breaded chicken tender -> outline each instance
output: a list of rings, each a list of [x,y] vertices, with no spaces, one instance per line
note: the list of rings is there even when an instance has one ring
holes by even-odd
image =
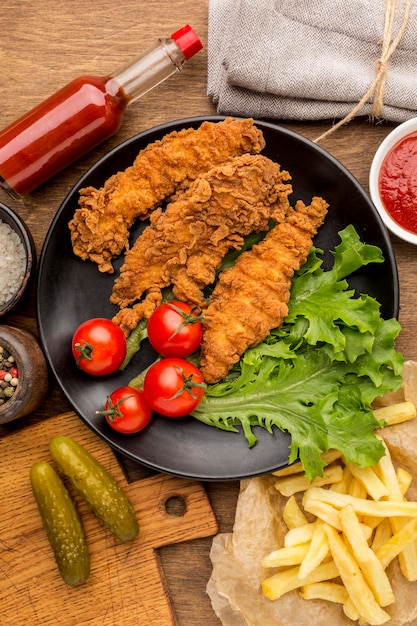
[[[322,198],[314,197],[309,207],[300,201],[296,203],[295,209],[284,221],[270,230],[264,239],[250,250],[242,253],[232,268],[221,273],[212,294],[210,304],[205,312],[203,339],[201,347],[201,368],[205,381],[210,384],[221,381],[238,361],[247,348],[255,346],[265,339],[271,330],[280,326],[288,312],[288,303],[293,275],[306,261],[312,245],[312,241],[326,214],[328,205]]]
[[[235,120],[229,118],[220,122],[205,122],[197,129],[189,128],[173,132],[143,149],[136,158],[133,165],[109,178],[102,188],[88,187],[80,190],[79,207],[69,223],[73,252],[84,260],[88,259],[98,264],[98,269],[102,272],[113,273],[112,259],[128,247],[129,230],[137,218],[144,219],[165,200],[173,195],[179,187],[184,186],[214,166],[243,153],[259,153],[265,144],[262,132],[255,127],[252,119]]]
[[[113,319],[128,335],[143,317],[149,317],[162,298],[161,289],[172,284],[176,298],[205,307],[203,288],[213,283],[224,255],[231,249],[240,249],[246,236],[251,233],[267,231],[270,220],[282,221],[290,208],[288,197],[292,190],[291,185],[286,183],[290,178],[288,172],[282,171],[279,165],[264,156],[245,154],[231,160],[226,164],[214,168],[194,181],[189,188],[163,211],[159,209],[151,215],[150,223],[127,253],[119,276],[115,281],[110,301],[122,308]]]

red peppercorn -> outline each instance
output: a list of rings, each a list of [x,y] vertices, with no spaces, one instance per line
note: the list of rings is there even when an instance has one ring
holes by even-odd
[[[2,369],[0,369],[0,380],[3,380],[5,375],[8,373],[6,370]]]
[[[11,374],[13,378],[18,378],[19,373],[17,368],[13,366],[10,370],[10,374]]]

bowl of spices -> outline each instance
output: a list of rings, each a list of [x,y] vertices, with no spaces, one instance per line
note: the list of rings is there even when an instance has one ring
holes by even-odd
[[[0,202],[0,318],[8,314],[16,308],[28,290],[36,270],[36,251],[32,236],[24,222],[17,214],[4,204]]]
[[[370,171],[369,184],[371,198],[384,224],[392,233],[405,241],[417,245],[417,118],[413,118],[396,127],[381,143],[373,159]]]
[[[0,325],[0,425],[27,415],[38,408],[46,394],[49,385],[47,365],[44,355],[35,336],[26,330],[6,325]]]

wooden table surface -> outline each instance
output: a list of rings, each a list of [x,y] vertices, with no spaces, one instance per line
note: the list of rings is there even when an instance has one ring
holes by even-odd
[[[39,256],[49,226],[60,204],[81,175],[106,152],[131,136],[157,124],[185,117],[217,113],[206,93],[207,56],[208,1],[125,0],[120,4],[107,0],[67,0],[61,3],[54,0],[3,0],[0,9],[0,21],[2,32],[0,48],[0,126],[5,126],[76,76],[86,73],[102,75],[115,70],[162,36],[167,36],[184,24],[191,23],[205,44],[205,49],[188,62],[182,71],[131,106],[126,114],[124,123],[117,135],[67,169],[23,201],[13,200],[0,190],[0,200],[18,211],[31,230]],[[220,622],[214,614],[205,589],[211,570],[209,554],[211,542],[209,538],[161,549],[160,554],[172,602],[180,626],[218,626]],[[393,127],[389,122],[376,125],[359,118],[327,138],[321,145],[349,169],[367,191],[371,160],[380,142]],[[417,335],[414,331],[417,322],[416,289],[417,248],[393,238],[400,280],[400,319],[403,329],[397,344],[407,359],[417,359]],[[238,482],[208,483],[206,487],[222,533],[232,530]],[[41,407],[27,418],[0,428],[0,435],[71,409],[58,387],[52,383],[49,395]],[[16,315],[10,316],[3,321],[36,332],[35,287],[23,307]],[[280,123],[312,140],[329,127],[330,121],[317,123]],[[146,476],[148,471],[127,461],[124,466],[132,480]],[[16,624],[22,624],[17,615]]]

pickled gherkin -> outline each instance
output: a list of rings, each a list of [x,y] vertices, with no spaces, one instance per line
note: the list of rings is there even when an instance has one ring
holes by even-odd
[[[48,462],[41,461],[33,464],[30,470],[30,479],[35,499],[62,578],[69,586],[76,586],[87,581],[90,573],[90,558],[80,518],[76,506],[64,484],[58,475]]]
[[[121,541],[131,541],[139,534],[139,524],[133,508],[127,496],[114,479],[92,455],[82,446],[68,436],[58,435],[50,441],[50,452],[59,469],[69,480],[78,494],[88,503],[93,511],[103,524],[110,531]]]

